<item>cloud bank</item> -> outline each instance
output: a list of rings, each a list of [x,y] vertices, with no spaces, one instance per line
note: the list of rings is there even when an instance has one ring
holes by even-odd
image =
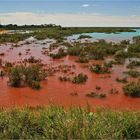
[[[109,16],[96,13],[88,14],[68,14],[60,13],[56,14],[42,13],[22,12],[17,12],[13,13],[0,13],[0,20],[2,24],[16,24],[20,25],[29,24],[51,24],[51,23],[64,26],[99,26],[97,27],[102,26],[121,26],[140,26],[140,16]]]

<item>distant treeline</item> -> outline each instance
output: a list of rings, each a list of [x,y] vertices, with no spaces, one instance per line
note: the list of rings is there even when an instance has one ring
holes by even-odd
[[[50,24],[34,25],[21,25],[13,24],[9,24],[7,25],[0,25],[0,29],[3,28],[3,29],[12,30],[19,30],[30,29],[43,28],[50,28],[53,27],[51,28],[56,27],[62,28],[61,27],[60,25]]]
[[[111,33],[128,32],[136,32],[136,27],[63,27],[59,25],[52,24],[34,25],[25,25],[19,26],[15,24],[15,25],[10,24],[8,25],[0,25],[0,29],[9,30],[25,30],[25,31],[29,30],[33,31],[32,33],[28,33],[22,34],[18,33],[12,34],[6,34],[0,35],[0,43],[11,42],[17,42],[25,39],[31,36],[33,36],[37,39],[41,40],[43,39],[50,38],[55,39],[60,42],[64,40],[66,38],[64,37],[70,36],[74,34],[91,33],[95,32],[102,33]]]
[[[133,30],[140,27],[63,27],[60,25],[53,24],[49,24],[33,25],[21,25],[13,24],[10,24],[6,25],[0,25],[0,29],[3,28],[3,29],[12,30],[20,30],[29,29],[34,30],[32,29],[48,28],[58,28],[64,30],[75,30],[76,33],[77,31],[81,33],[82,32],[106,32],[110,33],[119,32],[127,32],[125,31],[131,32],[136,30]]]

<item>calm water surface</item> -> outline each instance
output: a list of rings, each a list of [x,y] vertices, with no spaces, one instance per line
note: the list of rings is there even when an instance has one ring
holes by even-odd
[[[104,39],[108,41],[119,42],[122,40],[129,40],[127,39],[131,40],[134,36],[140,36],[140,29],[136,29],[136,32],[128,32],[114,33],[109,34],[105,33],[86,33],[73,35],[67,38],[71,40],[72,39],[79,39],[77,38],[81,35],[88,35],[94,38],[93,39],[93,40]]]

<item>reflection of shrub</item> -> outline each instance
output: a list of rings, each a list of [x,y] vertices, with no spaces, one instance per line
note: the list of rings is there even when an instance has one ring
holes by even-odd
[[[91,92],[86,94],[87,97],[98,98],[106,98],[107,97],[106,94],[100,93],[102,94],[98,94],[94,92]]]
[[[39,81],[33,81],[29,84],[32,84],[30,86],[34,89],[40,89],[41,87]]]
[[[21,85],[22,77],[22,72],[23,72],[21,67],[17,66],[13,68],[12,68],[9,74],[9,80],[11,84],[11,86],[15,87],[19,87]]]
[[[86,96],[89,97],[97,97],[98,95],[98,94],[94,92],[89,92],[91,93],[87,93]]]
[[[136,97],[140,97],[140,82],[135,83],[137,82],[131,82],[129,83],[123,87],[124,92],[126,96]]]
[[[99,98],[106,98],[106,94],[101,93],[100,95],[99,93]]]
[[[74,83],[81,84],[86,82],[88,78],[88,76],[82,73],[79,74],[74,77],[73,76],[72,83]]]

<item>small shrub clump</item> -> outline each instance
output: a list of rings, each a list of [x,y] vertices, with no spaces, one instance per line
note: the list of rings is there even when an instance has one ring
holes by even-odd
[[[50,57],[52,57],[54,59],[59,59],[67,55],[66,51],[64,49],[60,48],[57,53],[53,54],[51,52]]]
[[[69,81],[70,81],[70,78],[65,76],[60,76],[59,79],[61,81],[66,81],[64,82]]]
[[[12,87],[19,87],[28,85],[29,86],[33,88],[34,89],[39,89],[40,87],[40,81],[45,79],[47,75],[45,73],[41,67],[42,66],[36,65],[28,66],[24,66],[20,65],[22,66],[17,66],[11,68],[11,70],[10,68],[8,72],[9,82]]]
[[[127,83],[128,82],[127,77],[123,77],[125,78],[116,78],[116,81],[122,83]]]
[[[99,65],[98,63],[97,65],[93,66],[90,67],[90,71],[95,73],[100,74],[110,73],[110,69],[108,67]]]
[[[72,78],[72,83],[78,84],[82,84],[86,82],[88,78],[88,76],[82,73],[81,73],[77,75]]]
[[[127,84],[123,87],[124,94],[127,96],[134,97],[140,97],[140,82],[131,82]]]
[[[123,73],[130,75],[132,77],[136,78],[140,77],[140,72],[132,70],[128,71]]]
[[[138,67],[140,66],[140,61],[131,61],[127,66],[127,68],[131,68]]]

